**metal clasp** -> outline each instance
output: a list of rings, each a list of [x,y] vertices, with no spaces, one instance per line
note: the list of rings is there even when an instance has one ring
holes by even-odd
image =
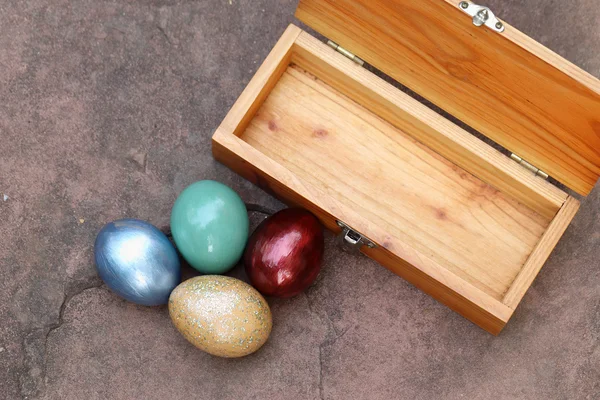
[[[370,248],[375,248],[378,246],[376,244],[343,222],[338,220],[336,223],[342,230],[338,237],[338,242],[345,251],[352,252],[359,252],[363,245],[364,245]]]
[[[464,12],[469,15],[473,18],[473,24],[478,27],[484,25],[495,31],[500,33],[504,32],[505,28],[504,24],[500,21],[488,7],[481,6],[467,1],[461,1],[459,4],[459,8]]]

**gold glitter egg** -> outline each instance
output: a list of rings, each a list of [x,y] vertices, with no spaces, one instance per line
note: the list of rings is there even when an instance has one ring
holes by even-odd
[[[248,284],[237,279],[225,276],[205,275],[190,279],[182,283],[174,289],[170,296],[168,306],[171,319],[177,329],[187,340],[200,349],[215,356],[230,358],[242,357],[255,352],[268,340],[272,327],[272,315],[267,302],[258,291]]]

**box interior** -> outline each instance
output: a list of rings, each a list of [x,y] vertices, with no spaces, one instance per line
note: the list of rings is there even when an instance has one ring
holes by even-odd
[[[362,106],[359,101],[345,96],[319,78],[318,71],[307,71],[291,62],[285,69],[262,104],[240,136],[242,140],[291,171],[302,181],[323,191],[386,231],[389,235],[406,243],[453,273],[496,299],[501,300],[553,218],[544,216],[452,163]]]

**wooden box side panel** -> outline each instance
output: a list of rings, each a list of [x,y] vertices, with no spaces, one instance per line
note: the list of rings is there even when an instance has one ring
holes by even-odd
[[[362,231],[373,232],[371,239],[378,243],[386,234],[353,212],[326,195],[296,179],[291,173],[238,138],[220,129],[213,137],[213,154],[215,158],[248,180],[290,205],[302,206],[316,215],[327,228],[335,232],[339,231],[336,222],[337,217]],[[364,253],[471,321],[492,334],[498,334],[506,324],[512,314],[512,310],[491,296],[481,291],[402,243],[396,240],[393,244],[394,254],[383,247],[372,249],[363,248]]]
[[[531,254],[504,297],[502,303],[515,310],[518,305],[531,285],[560,239],[575,216],[580,206],[579,201],[573,197],[569,197],[561,209],[555,217]]]
[[[290,63],[293,44],[302,31],[301,29],[290,24],[240,96],[222,122],[220,128],[232,133],[237,136],[244,132],[250,122],[268,95]]]
[[[512,314],[512,310],[500,307],[493,307],[495,311],[482,307],[436,280],[411,264],[396,256],[385,249],[371,249],[365,247],[362,252],[385,267],[392,272],[401,277],[438,301],[493,335],[498,335],[506,325]]]

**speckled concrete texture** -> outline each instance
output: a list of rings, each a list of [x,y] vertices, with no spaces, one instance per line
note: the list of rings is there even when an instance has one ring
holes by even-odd
[[[283,205],[211,159],[210,136],[290,21],[297,0],[77,0],[0,0],[0,398],[5,399],[574,399],[600,399],[600,185],[592,192],[504,332],[498,337],[491,336],[363,256],[346,254],[336,249],[328,235],[325,266],[316,284],[306,294],[290,300],[270,300],[275,321],[271,339],[258,353],[240,360],[220,360],[196,350],[174,330],[165,307],[147,308],[129,304],[109,292],[97,278],[92,259],[92,242],[103,223],[124,216],[145,219],[161,227],[168,223],[172,203],[183,188],[197,179],[216,179],[236,189],[246,201],[277,208]],[[498,15],[596,76],[600,76],[600,10],[595,0],[488,0]],[[232,274],[243,276],[239,266]]]

